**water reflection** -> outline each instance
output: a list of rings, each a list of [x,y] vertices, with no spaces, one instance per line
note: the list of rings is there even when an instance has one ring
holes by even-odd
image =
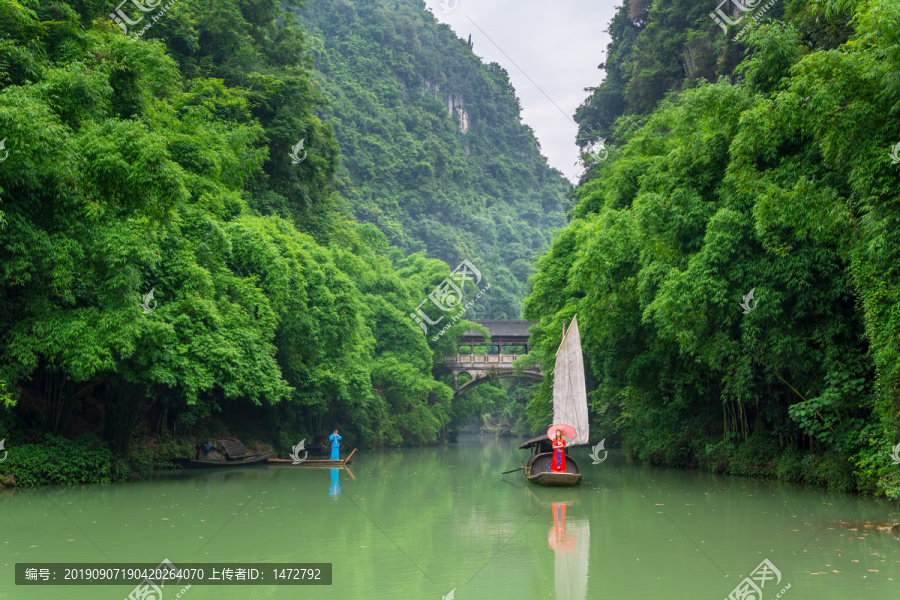
[[[555,553],[555,596],[557,600],[586,600],[588,569],[590,539],[590,522],[586,517],[572,518],[567,525],[566,516],[567,502],[556,502],[551,504],[553,523],[548,533],[548,545]]]
[[[782,600],[884,600],[896,597],[900,571],[900,543],[887,531],[864,529],[859,523],[899,519],[896,504],[803,486],[627,464],[612,452],[603,465],[592,465],[585,448],[572,450],[586,479],[576,488],[552,488],[527,483],[520,472],[505,475],[521,441],[461,435],[459,443],[421,449],[371,450],[350,468],[338,468],[339,482],[333,482],[330,466],[252,466],[223,469],[173,471],[129,484],[14,489],[0,494],[0,568],[0,600],[123,600],[134,586],[117,586],[118,599],[93,586],[68,586],[63,595],[55,588],[15,586],[12,566],[17,562],[144,562],[156,565],[165,556],[173,562],[289,562],[297,557],[297,532],[317,541],[307,560],[334,563],[334,585],[304,587],[304,600],[324,600],[327,596],[372,600],[438,599],[456,587],[455,598],[499,600],[687,600],[722,600],[762,558],[769,558],[783,574],[782,584],[794,584]],[[194,586],[181,600],[232,600],[244,593],[228,587]],[[294,600],[274,586],[258,586],[249,597],[253,600]],[[297,501],[323,484],[336,494],[338,485],[347,493]],[[851,523],[855,531],[834,521]]]
[[[329,490],[329,494],[332,499],[336,501],[339,497],[341,492],[339,477],[340,468],[330,468],[331,476],[331,484]]]

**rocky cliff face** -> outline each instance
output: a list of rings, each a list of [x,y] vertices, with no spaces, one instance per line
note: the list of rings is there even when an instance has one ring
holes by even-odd
[[[470,119],[469,114],[465,107],[463,100],[454,94],[450,94],[447,101],[448,113],[451,118],[457,118],[459,123],[460,133],[466,133],[469,131],[469,123]]]

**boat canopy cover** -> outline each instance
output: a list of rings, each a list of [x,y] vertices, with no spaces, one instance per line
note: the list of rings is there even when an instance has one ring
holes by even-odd
[[[248,450],[239,440],[232,438],[225,438],[227,439],[206,440],[198,444],[198,454],[197,458],[204,460],[232,460],[246,457],[248,454]]]
[[[520,449],[524,449],[539,445],[545,445],[550,447],[550,441],[546,435],[543,435],[532,439],[525,442],[519,446]]]
[[[228,458],[233,459],[242,458],[248,454],[248,450],[239,440],[233,439],[220,439],[219,442]]]
[[[589,426],[583,357],[579,330],[576,315],[563,335],[561,343],[556,354],[553,389],[553,424],[567,424],[575,428],[577,434],[575,439],[567,443],[571,446],[587,444],[589,440]]]

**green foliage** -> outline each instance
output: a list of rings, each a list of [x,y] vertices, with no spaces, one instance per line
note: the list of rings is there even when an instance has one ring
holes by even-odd
[[[8,389],[8,385],[6,381],[0,379],[0,406],[4,409],[8,408],[10,406],[15,404],[15,401]],[[1,426],[4,420],[0,419],[0,424]],[[6,414],[6,409],[5,411],[1,414]]]
[[[800,482],[804,480],[804,461],[805,455],[798,450],[793,448],[789,448],[779,457],[776,472],[776,477],[781,480],[792,482]]]
[[[41,443],[18,445],[8,447],[8,457],[0,466],[0,476],[11,475],[15,477],[18,487],[28,487],[43,484],[54,484],[109,483],[112,478],[111,465],[112,455],[108,447],[93,435],[85,434],[73,440],[47,434]]]
[[[139,444],[135,444],[126,461],[119,456],[113,456],[114,480],[122,480],[134,475],[141,477],[146,477],[156,471],[176,468],[170,459],[174,456],[193,456],[194,449],[190,443],[179,441],[168,436],[163,436],[157,439],[147,440]]]
[[[562,200],[570,187],[561,174],[548,166],[532,130],[520,121],[520,107],[506,72],[496,64],[483,65],[465,42],[423,9],[420,0],[349,2],[341,0],[311,0],[295,13],[306,28],[315,67],[315,83],[329,101],[321,113],[324,120],[335,125],[335,134],[341,145],[342,162],[337,174],[339,188],[359,221],[377,225],[389,243],[408,253],[421,250],[454,266],[467,258],[479,268],[492,289],[469,310],[468,318],[519,318],[531,263],[548,247],[551,232],[563,225]]]
[[[349,440],[380,446],[437,442],[453,419],[466,419],[465,410],[451,408],[452,390],[432,377],[433,356],[450,351],[471,322],[460,321],[436,341],[427,339],[408,315],[449,273],[448,263],[426,258],[426,252],[453,262],[465,256],[477,262],[491,288],[470,313],[517,316],[531,257],[548,243],[548,230],[562,223],[556,201],[568,186],[539,156],[532,132],[518,122],[519,108],[504,72],[482,65],[467,49],[447,55],[467,70],[453,84],[471,83],[472,134],[465,137],[436,99],[420,90],[423,75],[402,67],[405,89],[417,90],[403,120],[387,86],[372,101],[381,124],[410,126],[382,152],[361,151],[354,139],[375,143],[382,132],[360,119],[354,135],[341,122],[358,109],[333,93],[341,84],[336,72],[317,73],[295,18],[275,0],[179,1],[137,39],[110,22],[106,3],[93,1],[0,3],[0,127],[10,152],[0,171],[0,400],[12,407],[24,391],[45,401],[53,429],[85,398],[104,405],[106,441],[117,451],[114,478],[161,467],[165,453],[184,453],[179,440],[136,446],[131,438],[146,412],[164,406],[159,432],[228,434],[227,419],[246,414],[270,420],[272,441],[281,446],[298,431],[314,437],[341,426]],[[434,60],[457,42],[446,29],[421,14],[415,26]],[[348,61],[345,87],[359,90],[366,67],[335,51],[332,61]],[[361,40],[376,35],[364,22],[371,10],[388,19],[384,6],[365,9],[353,23]],[[389,219],[368,219],[371,193],[404,204],[383,203]],[[303,138],[307,159],[293,165],[288,152]],[[322,31],[310,24],[315,53],[323,49]],[[350,30],[338,28],[328,32],[335,47]],[[348,166],[339,168],[338,125]],[[144,312],[140,303],[153,290],[152,311]],[[425,69],[433,79],[442,73],[436,61]],[[351,219],[351,210],[371,224],[357,225]],[[366,168],[383,172],[378,177],[361,177]],[[401,61],[422,58],[414,47]],[[397,32],[412,23],[397,16]],[[42,382],[52,377],[62,382],[54,389]],[[481,415],[483,401],[468,408]],[[513,274],[504,265],[518,261]],[[446,182],[448,194],[435,193]]]
[[[821,456],[811,457],[810,464],[805,466],[804,473],[805,480],[818,486],[825,487],[831,491],[849,492],[859,488],[857,478],[852,465],[847,459],[843,452],[828,452]]]
[[[559,321],[579,315],[597,427],[620,434],[642,459],[673,465],[704,464],[713,470],[786,477],[839,489],[858,488],[896,496],[900,484],[891,472],[887,452],[898,433],[897,383],[900,377],[898,331],[898,171],[887,154],[900,137],[896,74],[900,69],[899,8],[890,2],[824,2],[831,16],[810,17],[817,7],[801,0],[785,3],[785,21],[758,25],[742,38],[746,57],[730,65],[728,52],[714,72],[734,75],[711,84],[699,78],[683,89],[677,81],[652,87],[653,64],[691,47],[697,23],[676,25],[675,1],[658,0],[638,24],[624,22],[627,6],[616,16],[608,79],[578,113],[583,140],[598,132],[614,135],[619,145],[579,188],[572,221],[538,263],[533,292],[525,302],[525,318],[541,321],[535,329],[535,357],[548,369],[559,340]],[[528,406],[534,431],[544,424],[549,387],[546,383]],[[756,308],[745,315],[739,303],[753,288]],[[624,103],[609,100],[614,91]]]
[[[710,16],[711,6],[691,0],[631,0],[620,7],[609,28],[612,39],[607,49],[606,62],[599,66],[607,72],[605,78],[577,110],[575,118],[579,125],[578,142],[582,147],[602,137],[615,143],[622,139],[616,122],[620,117],[649,114],[669,94],[682,92],[704,82],[744,74],[750,49],[763,49],[766,56],[755,59],[767,61],[768,68],[755,71],[751,85],[773,87],[784,74],[777,71],[793,64],[794,55],[807,49],[832,49],[847,41],[852,31],[847,25],[847,18],[837,13],[830,19],[822,19],[814,0],[779,0],[764,13],[763,22],[788,23],[783,27],[771,29],[750,24],[755,12],[733,14],[732,18],[747,17],[724,32]],[[794,41],[788,49],[780,42],[788,37]],[[737,35],[745,26],[749,29],[736,41]]]
[[[747,441],[732,451],[729,469],[730,474],[745,475],[757,477],[771,477],[776,475],[779,467],[778,445],[777,437],[768,431],[756,430]]]
[[[827,386],[820,396],[794,404],[789,409],[790,417],[795,420],[806,435],[823,443],[827,446],[834,446],[839,440],[849,447],[848,437],[853,432],[858,431],[863,422],[859,419],[847,419],[846,414],[862,403],[865,379],[850,379],[848,373],[830,373],[825,377]]]

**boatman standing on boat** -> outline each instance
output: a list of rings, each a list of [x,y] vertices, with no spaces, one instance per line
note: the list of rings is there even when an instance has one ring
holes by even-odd
[[[335,429],[333,435],[332,433],[329,437],[332,443],[331,446],[332,447],[330,460],[335,461],[340,460],[339,455],[340,441],[342,438],[339,434],[337,429]]]

